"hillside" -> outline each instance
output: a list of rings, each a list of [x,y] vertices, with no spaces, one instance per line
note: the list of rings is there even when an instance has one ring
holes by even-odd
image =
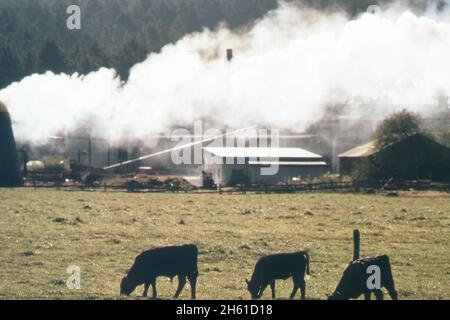
[[[224,22],[233,29],[249,25],[269,11],[277,7],[277,0],[125,0],[1,0],[0,8],[0,89],[30,74],[48,71],[72,73],[87,73],[103,66],[115,68],[122,77],[126,79],[131,66],[144,59],[149,52],[157,52],[166,44],[177,40],[189,33],[207,28],[214,29],[219,23]],[[306,0],[287,0],[301,3],[321,9],[338,6],[346,9],[352,15],[365,10],[374,0],[322,0],[318,1]],[[66,27],[66,8],[72,4],[80,5],[82,13],[82,31],[69,31]]]

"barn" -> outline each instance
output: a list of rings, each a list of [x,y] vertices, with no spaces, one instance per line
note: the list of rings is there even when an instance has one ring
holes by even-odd
[[[324,174],[328,171],[329,167],[322,156],[308,151],[301,148],[291,148],[233,147],[209,147],[204,148],[205,158],[205,172],[212,175],[216,183],[223,185],[250,184],[272,185],[282,182],[291,182],[293,178],[303,177],[308,178],[320,176]],[[272,172],[266,172],[270,168],[275,170]]]
[[[18,187],[22,185],[19,161],[12,129],[10,115],[5,105],[0,100],[0,187]]]
[[[372,141],[364,145],[358,146],[340,155],[339,154],[340,172],[340,176],[351,176],[360,178],[377,179],[387,179],[394,178],[402,180],[419,180],[450,181],[450,148],[444,146],[435,141],[433,138],[423,134],[417,133],[408,136],[396,142],[382,148],[377,147],[376,141]]]

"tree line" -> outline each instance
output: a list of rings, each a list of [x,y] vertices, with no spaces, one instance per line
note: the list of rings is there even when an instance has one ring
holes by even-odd
[[[215,28],[217,24],[224,21],[233,28],[250,23],[278,5],[274,0],[118,0],[1,0],[0,5],[0,89],[32,73],[41,73],[47,71],[73,73],[87,73],[103,66],[115,68],[123,78],[127,78],[129,68],[137,62],[143,60],[149,52],[157,52],[166,44],[178,40],[186,34],[206,28]],[[67,7],[73,3],[81,7],[82,30],[75,30],[66,29]]]
[[[28,75],[47,71],[71,73],[78,72],[84,74],[104,66],[115,68],[122,78],[126,79],[131,66],[144,59],[149,52],[158,52],[165,44],[176,41],[185,35],[206,28],[213,29],[221,22],[225,22],[231,29],[249,25],[269,11],[277,7],[279,0],[0,0],[0,89]],[[285,0],[289,2],[300,2],[308,6],[319,8],[338,6],[348,10],[350,14],[355,14],[366,9],[375,0]],[[73,4],[79,5],[82,13],[82,29],[75,31],[66,29],[67,7]]]

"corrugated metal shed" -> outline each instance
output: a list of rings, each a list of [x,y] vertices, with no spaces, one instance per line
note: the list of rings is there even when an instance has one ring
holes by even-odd
[[[272,185],[281,182],[287,182],[299,177],[315,177],[320,176],[326,173],[328,166],[321,155],[316,154],[301,148],[270,148],[230,147],[207,147],[203,149],[208,153],[214,157],[210,159],[206,156],[205,163],[205,171],[211,173],[217,183],[228,185],[245,184],[257,184]],[[216,162],[218,159],[223,161]]]

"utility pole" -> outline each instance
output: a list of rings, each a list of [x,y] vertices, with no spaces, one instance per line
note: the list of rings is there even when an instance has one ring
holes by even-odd
[[[26,149],[24,148],[26,147],[22,147],[20,150],[21,154],[22,154],[23,172],[23,177],[25,177],[25,179],[28,175],[28,170],[27,166],[28,160],[28,154]]]
[[[93,137],[89,136],[88,141],[88,165],[90,169],[92,166],[92,138]]]

